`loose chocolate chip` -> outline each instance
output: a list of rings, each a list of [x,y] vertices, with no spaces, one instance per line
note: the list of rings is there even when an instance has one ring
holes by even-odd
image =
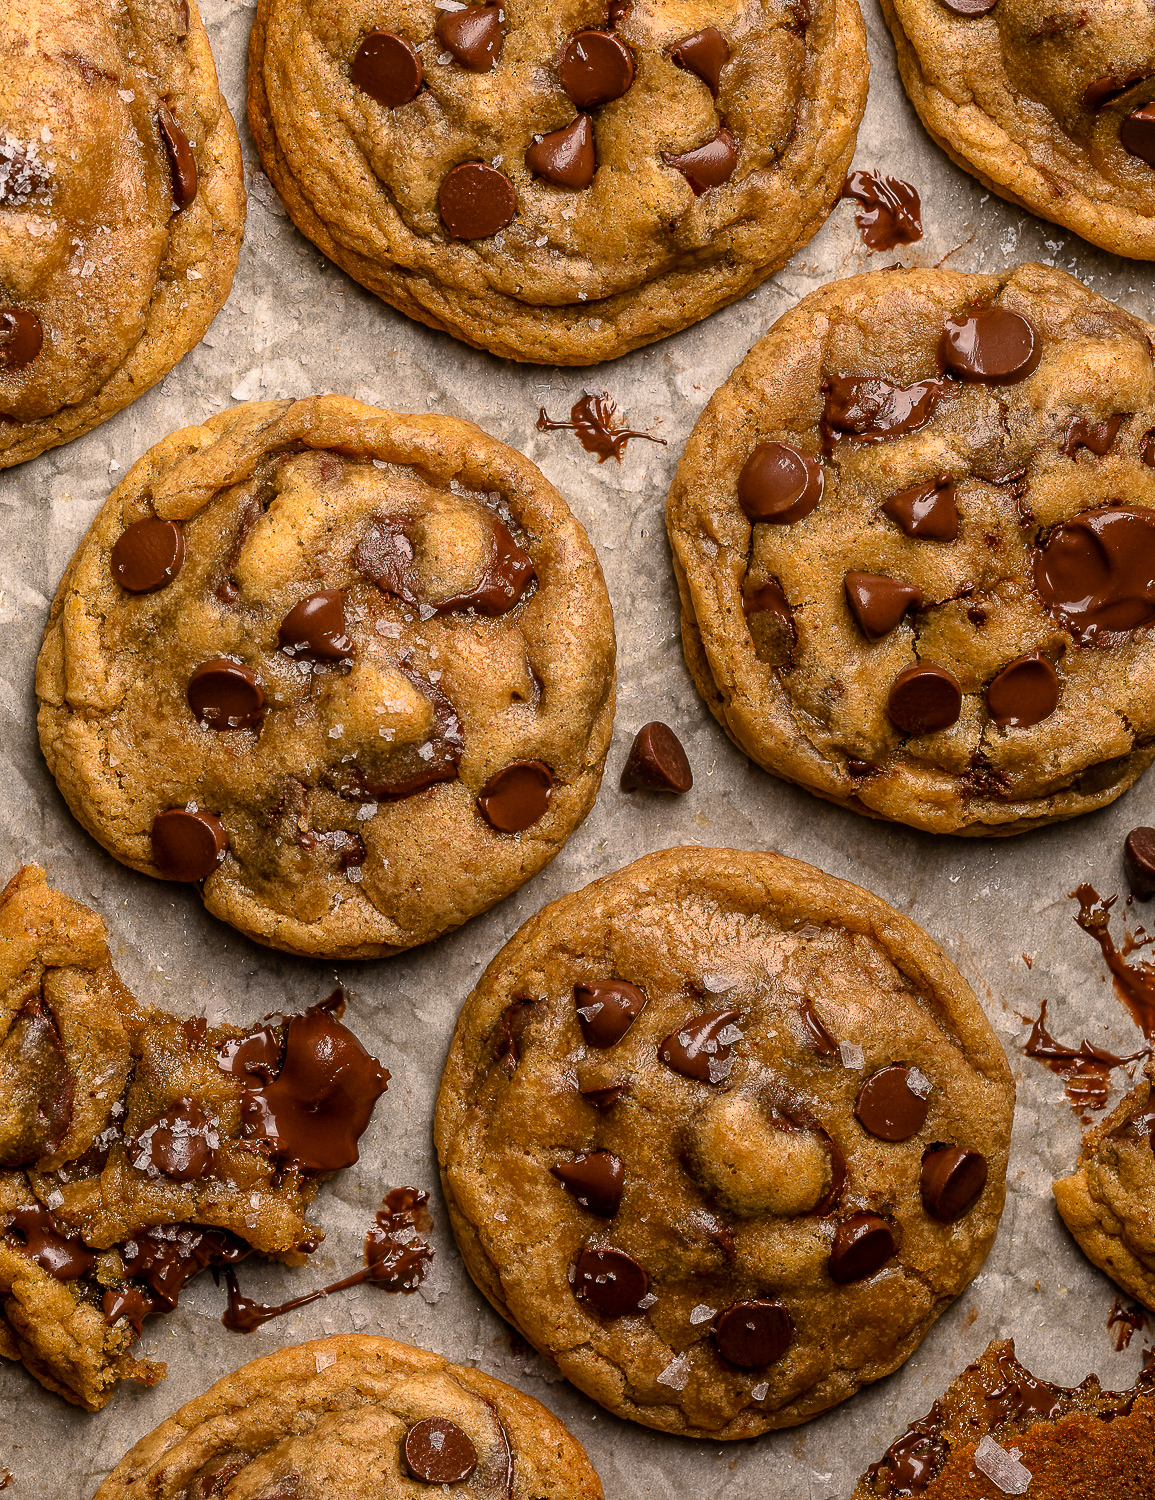
[[[996,675],[987,689],[987,706],[993,722],[1000,727],[1032,727],[1047,718],[1057,707],[1059,692],[1058,678],[1050,661],[1036,653],[1030,653],[1015,660]]]
[[[740,506],[750,521],[791,524],[811,513],[821,500],[824,487],[824,469],[816,459],[785,443],[769,442],[757,446],[747,459],[739,476],[737,493]]]
[[[1025,317],[1008,309],[992,306],[966,317],[948,320],[941,335],[938,352],[941,366],[959,379],[990,384],[1007,384],[1021,381],[1034,371],[1041,358],[1042,346],[1034,327]]]
[[[470,5],[461,10],[440,12],[435,28],[438,39],[463,67],[471,71],[481,73],[492,70],[501,56],[504,37],[504,25],[500,4]]]
[[[1155,167],[1155,103],[1148,103],[1131,113],[1122,123],[1120,130],[1120,141],[1126,151],[1131,155],[1141,159],[1151,166]]]
[[[722,34],[716,27],[709,27],[683,39],[671,49],[670,57],[678,67],[691,72],[702,80],[716,99],[718,93],[721,69],[729,59],[731,49]]]
[[[888,696],[887,713],[893,724],[905,734],[920,735],[945,729],[956,723],[961,713],[962,691],[957,679],[947,670],[931,663],[922,663],[903,670],[894,680]]]
[[[916,1134],[924,1125],[929,1108],[928,1099],[911,1088],[911,1069],[899,1064],[891,1064],[873,1073],[860,1087],[855,1106],[855,1114],[864,1128],[877,1138],[891,1142],[902,1141]]]
[[[959,523],[954,480],[948,475],[943,473],[934,480],[908,488],[890,497],[882,506],[882,510],[895,521],[908,536],[922,540],[948,542],[957,539]]]
[[[601,1112],[605,1112],[614,1106],[627,1091],[628,1085],[624,1082],[610,1085],[603,1088],[594,1088],[581,1090],[581,1097],[593,1107]]]
[[[204,1178],[213,1168],[213,1154],[205,1137],[209,1122],[202,1108],[191,1096],[182,1096],[176,1100],[168,1111],[161,1115],[133,1145],[129,1153],[134,1165],[138,1164],[142,1152],[146,1162],[177,1182],[188,1182]]]
[[[586,30],[573,35],[565,49],[558,69],[560,85],[580,111],[613,101],[625,94],[633,82],[635,69],[633,57],[628,48],[611,33],[595,30]]]
[[[1076,459],[1080,449],[1085,448],[1097,456],[1105,456],[1112,446],[1123,419],[1122,413],[1111,416],[1099,422],[1094,422],[1083,415],[1073,417],[1066,428],[1060,450],[1069,458]]]
[[[187,694],[190,708],[201,724],[216,730],[249,729],[259,724],[264,717],[265,707],[264,694],[251,668],[223,657],[204,663],[195,670],[189,680]]]
[[[497,169],[482,161],[470,161],[453,168],[442,182],[439,193],[439,207],[442,220],[451,237],[470,240],[488,238],[508,226],[515,216],[517,208],[516,192],[510,179]]]
[[[988,1173],[986,1161],[982,1153],[966,1148],[944,1146],[933,1148],[924,1155],[920,1171],[920,1191],[926,1211],[941,1222],[950,1223],[961,1217],[978,1199],[986,1185]]]
[[[18,372],[28,367],[40,353],[43,343],[43,329],[39,317],[30,310],[8,306],[0,308],[0,374]]]
[[[668,1067],[685,1077],[716,1084],[727,1078],[732,1066],[732,1040],[721,1040],[719,1035],[739,1020],[738,1010],[727,1009],[697,1015],[689,1018],[674,1032],[667,1036],[658,1049],[658,1057]]]
[[[619,1209],[624,1183],[623,1165],[619,1158],[605,1150],[581,1155],[553,1166],[550,1170],[582,1207],[603,1218],[612,1219]]]
[[[732,1304],[721,1312],[714,1327],[713,1336],[718,1353],[731,1364],[746,1369],[762,1368],[776,1362],[785,1352],[791,1341],[793,1331],[791,1319],[784,1305],[768,1300],[758,1299]]]
[[[408,1430],[404,1443],[405,1461],[411,1475],[416,1479],[433,1484],[451,1484],[461,1482],[474,1472],[477,1462],[476,1449],[467,1434],[452,1421],[441,1417],[429,1417],[418,1422]]]
[[[924,602],[923,592],[917,586],[884,576],[851,570],[846,574],[844,587],[848,604],[860,629],[869,641],[874,642],[883,638],[894,629],[909,609],[920,609]]]
[[[945,8],[962,17],[970,18],[989,14],[996,6],[999,0],[940,0]]]
[[[1131,892],[1138,899],[1147,900],[1155,895],[1155,829],[1141,826],[1134,829],[1127,835],[1124,846],[1124,866]]]
[[[826,434],[841,433],[863,442],[878,442],[920,429],[932,419],[938,403],[950,389],[950,381],[929,379],[904,387],[884,377],[868,376],[829,376],[823,381],[824,409],[821,424]]]
[[[353,644],[345,629],[345,593],[339,590],[326,590],[306,597],[290,610],[279,626],[278,637],[280,648],[293,658],[306,658],[316,661],[343,660],[352,654]]]
[[[351,79],[359,89],[387,108],[397,108],[412,100],[420,90],[423,79],[422,63],[419,54],[410,42],[398,35],[375,29],[366,35],[360,44],[351,65]]]
[[[641,988],[620,979],[582,982],[574,986],[574,1002],[585,1045],[604,1050],[618,1044],[647,1003],[647,996]]]
[[[163,588],[173,581],[180,572],[185,556],[183,532],[177,523],[156,518],[148,518],[129,525],[120,535],[112,550],[110,561],[112,576],[129,593],[149,593]]]
[[[479,812],[496,832],[518,833],[538,822],[546,814],[553,785],[553,775],[544,763],[536,760],[519,760],[511,763],[491,777],[482,788],[476,800]]]
[[[173,809],[159,813],[154,821],[151,833],[152,860],[164,878],[185,881],[199,881],[208,877],[222,860],[228,847],[228,840],[220,820],[213,813]]]
[[[663,163],[681,173],[697,198],[710,189],[725,184],[733,174],[738,161],[738,143],[726,127],[720,127],[714,138],[697,148],[681,154],[662,153]]]
[[[608,1319],[615,1319],[639,1311],[638,1305],[648,1294],[649,1278],[642,1266],[627,1253],[618,1249],[584,1245],[578,1255],[574,1269],[573,1287],[575,1295],[599,1315]]]
[[[159,130],[170,163],[172,199],[176,209],[181,210],[195,199],[198,189],[198,173],[196,161],[188,138],[167,106],[162,104],[158,108],[156,117]]]
[[[857,1282],[875,1274],[897,1251],[891,1228],[884,1219],[874,1213],[862,1212],[842,1221],[835,1232],[828,1263],[829,1274],[833,1280],[841,1284]]]
[[[580,114],[569,126],[545,135],[531,145],[525,155],[526,166],[531,173],[557,186],[577,190],[587,188],[593,180],[597,167],[592,122],[589,114]]]
[[[644,726],[637,734],[622,772],[620,784],[623,792],[641,789],[685,793],[693,787],[693,775],[683,747],[672,729],[657,720]]]
[[[1155,622],[1155,509],[1113,506],[1084,511],[1057,526],[1035,551],[1033,565],[1034,586],[1045,607],[1081,645],[1135,630]]]

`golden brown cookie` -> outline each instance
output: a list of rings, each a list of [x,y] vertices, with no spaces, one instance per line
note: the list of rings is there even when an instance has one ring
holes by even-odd
[[[614,623],[600,567],[583,529],[535,465],[469,423],[450,418],[401,416],[332,396],[238,407],[155,445],[111,494],[74,558],[53,605],[38,668],[41,746],[74,815],[118,859],[153,876],[199,882],[207,909],[263,943],[304,954],[374,957],[431,940],[505,897],[550,861],[594,802],[611,733],[614,701]]]
[[[495,1307],[575,1384],[618,1415],[667,1431],[709,1439],[739,1439],[809,1420],[901,1365],[984,1262],[1001,1215],[1014,1089],[1003,1053],[970,989],[926,933],[870,893],[779,855],[682,848],[650,856],[542,909],[496,956],[462,1010],[442,1081],[434,1126],[450,1220],[469,1271]]]
[[[357,0],[336,10],[311,0],[260,0],[250,43],[249,120],[264,166],[299,229],[352,276],[405,314],[498,355],[550,364],[594,365],[683,328],[751,290],[812,237],[837,201],[865,103],[868,68],[863,24],[855,0],[673,0],[502,0],[474,6],[430,0]]]
[[[687,663],[706,702],[736,744],[767,769],[859,812],[942,833],[1012,833],[1108,805],[1137,779],[1155,755],[1155,385],[1150,327],[1053,268],[1030,263],[996,276],[897,269],[836,281],[810,294],[777,322],[721,387],[697,422],[676,472],[667,507]]]
[[[204,26],[193,0],[129,0],[121,7],[90,0],[11,0],[0,29],[0,468],[20,462],[94,428],[156,383],[197,343],[228,296],[238,258],[246,211],[236,127],[221,96]]]

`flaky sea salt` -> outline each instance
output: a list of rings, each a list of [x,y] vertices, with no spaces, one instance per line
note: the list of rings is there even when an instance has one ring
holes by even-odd
[[[761,1401],[765,1399],[769,1391],[769,1386],[768,1382],[762,1382],[751,1389],[751,1398],[757,1401]]]
[[[927,1098],[932,1089],[932,1082],[916,1067],[909,1070],[908,1086],[912,1092],[921,1098]]]
[[[664,1368],[656,1377],[656,1381],[678,1391],[683,1390],[688,1383],[691,1371],[691,1364],[688,1355],[684,1353],[679,1355]]]
[[[709,1321],[716,1314],[716,1309],[704,1304],[698,1304],[690,1311],[689,1320],[692,1325],[697,1325]]]
[[[1032,1472],[1004,1449],[989,1434],[982,1437],[975,1450],[975,1463],[977,1468],[1006,1495],[1026,1495],[1032,1479]]]
[[[865,1055],[862,1047],[852,1041],[842,1040],[838,1043],[840,1058],[843,1066],[849,1069],[855,1070],[863,1068],[865,1064]]]
[[[336,1353],[316,1351],[315,1356],[315,1365],[317,1373],[321,1373],[326,1369],[336,1364],[337,1358]]]

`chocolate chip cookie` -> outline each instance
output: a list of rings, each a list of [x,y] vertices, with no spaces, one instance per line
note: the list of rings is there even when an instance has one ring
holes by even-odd
[[[856,0],[757,0],[753,5],[613,0],[496,0],[472,6],[456,0],[355,0],[336,11],[311,0],[259,0],[250,46],[249,120],[264,166],[299,229],[351,276],[407,315],[497,355],[543,363],[588,366],[683,329],[755,287],[814,235],[838,198],[865,103],[868,68],[864,30]]]
[[[93,1500],[125,1500],[146,1493],[157,1500],[337,1500],[362,1500],[444,1493],[470,1500],[602,1500],[604,1491],[583,1449],[557,1418],[532,1398],[477,1369],[455,1366],[440,1356],[380,1337],[348,1335],[310,1341],[254,1360],[218,1382],[137,1443],[101,1485]]]
[[[0,43],[0,469],[87,432],[155,384],[196,344],[227,297],[238,260],[246,206],[236,129],[221,94],[205,30],[193,0],[128,0],[119,7],[91,0],[49,0],[7,7]]]
[[[934,140],[957,163],[995,193],[1118,254],[1155,260],[1155,16],[1144,0],[1121,0],[1089,5],[1076,0],[880,0],[895,40],[899,69],[909,97]]]
[[[0,1356],[21,1360],[43,1385],[91,1411],[106,1404],[120,1378],[151,1384],[164,1375],[164,1364],[134,1359],[128,1352],[147,1316],[174,1308],[184,1284],[207,1266],[230,1265],[254,1250],[294,1265],[303,1261],[324,1236],[304,1218],[324,1176],[358,1161],[358,1142],[390,1077],[341,1022],[341,992],[301,1015],[270,1017],[252,1032],[168,1014],[136,1001],[111,967],[103,922],[95,913],[47,886],[43,871],[27,865],[0,894]]]
[[[771,328],[703,411],[680,462],[667,507],[687,663],[705,701],[738,746],[767,769],[856,811],[940,833],[1009,834],[1106,805],[1131,785],[1155,756],[1155,373],[1150,327],[1056,270],[1028,263],[996,277],[927,270],[874,273],[832,283],[807,296]]]
[[[433,939],[506,896],[548,863],[593,804],[610,738],[615,694],[612,613],[598,561],[581,526],[533,464],[470,424],[449,418],[400,416],[332,396],[238,407],[162,441],[134,466],[106,502],[72,562],[52,609],[38,668],[41,746],[74,815],[119,860],[156,877],[196,883],[209,910],[259,941],[302,954],[374,958]]]
[[[434,1128],[451,1222],[468,1269],[495,1307],[575,1384],[616,1414],[665,1431],[712,1439],[738,1439],[808,1420],[901,1365],[985,1260],[1001,1214],[1014,1089],[1003,1053],[970,989],[927,935],[872,894],[779,855],[683,848],[652,855],[544,908],[497,955],[462,1010],[441,1085]]]

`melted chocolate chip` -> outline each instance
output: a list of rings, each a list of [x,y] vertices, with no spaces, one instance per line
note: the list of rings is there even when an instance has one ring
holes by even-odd
[[[490,555],[477,586],[463,593],[436,600],[421,599],[415,548],[407,532],[413,523],[408,516],[376,516],[355,552],[355,566],[383,591],[411,604],[423,604],[441,614],[470,609],[491,617],[506,613],[516,605],[536,575],[531,555],[516,542],[500,518],[490,512],[486,518],[493,534]]]
[[[437,38],[462,66],[471,71],[481,73],[495,69],[502,52],[505,28],[500,4],[470,5],[461,10],[440,12],[435,28]]]
[[[955,1146],[935,1147],[924,1155],[920,1171],[920,1189],[922,1200],[928,1214],[944,1223],[954,1222],[969,1210],[978,1199],[986,1185],[988,1173],[986,1160],[980,1152]]]
[[[722,125],[713,138],[699,147],[680,154],[661,153],[663,162],[681,174],[690,186],[696,198],[709,190],[725,184],[732,176],[738,162],[738,143],[730,132]]]
[[[825,1057],[832,1057],[838,1053],[838,1044],[816,1011],[813,1000],[809,997],[803,997],[797,1001],[798,1012],[810,1041],[819,1055]]]
[[[635,69],[633,57],[628,48],[611,33],[597,30],[586,30],[578,33],[569,40],[561,58],[558,71],[560,85],[579,110],[586,110],[613,101],[625,94],[633,82]]]
[[[713,1336],[716,1350],[730,1364],[746,1369],[762,1368],[779,1360],[790,1344],[793,1332],[792,1322],[786,1309],[779,1303],[763,1299],[734,1303],[722,1311],[714,1325]]]
[[[593,1107],[601,1112],[605,1112],[614,1106],[628,1090],[628,1086],[625,1082],[613,1084],[602,1088],[584,1089],[580,1091],[582,1098]]]
[[[228,838],[218,817],[210,813],[183,809],[171,809],[157,814],[151,832],[151,849],[153,862],[164,878],[185,881],[198,881],[206,879],[223,859],[228,846]]]
[[[685,1077],[705,1082],[718,1083],[729,1077],[732,1066],[733,1039],[721,1040],[721,1034],[738,1022],[740,1012],[736,1010],[727,1009],[699,1014],[689,1018],[674,1032],[667,1036],[658,1049],[658,1059],[674,1071]]]
[[[911,1070],[903,1065],[892,1064],[876,1071],[863,1082],[856,1099],[855,1114],[865,1129],[877,1138],[890,1142],[902,1141],[918,1133],[924,1125],[928,1111],[928,1101],[910,1086]]]
[[[637,734],[622,772],[620,785],[623,792],[643,789],[683,794],[693,787],[693,776],[685,751],[674,732],[665,724],[655,721],[644,726]]]
[[[960,685],[951,672],[932,663],[922,663],[904,670],[895,678],[888,695],[887,713],[893,724],[905,734],[918,735],[940,731],[956,723],[961,713],[962,694]]]
[[[1065,456],[1076,460],[1081,447],[1098,456],[1105,456],[1112,446],[1123,419],[1123,414],[1117,413],[1097,423],[1082,415],[1073,417],[1066,428],[1060,449]]]
[[[177,523],[156,518],[147,518],[129,525],[120,535],[111,552],[110,565],[113,579],[129,593],[148,593],[164,588],[176,578],[182,568],[185,556],[183,532]]]
[[[738,478],[737,493],[740,506],[750,521],[790,524],[803,518],[814,510],[821,500],[824,487],[824,469],[816,459],[786,443],[771,442],[758,445],[746,461]]]
[[[1151,76],[1147,70],[1139,68],[1121,76],[1111,72],[1102,75],[1087,85],[1082,96],[1083,107],[1092,111],[1097,110],[1120,95],[1137,82],[1144,81]]]
[[[717,27],[709,27],[684,38],[671,49],[670,56],[675,65],[694,74],[705,83],[714,97],[718,95],[721,70],[730,57],[730,47]]]
[[[39,992],[32,995],[17,1014],[0,1050],[0,1074],[5,1094],[24,1102],[17,1110],[6,1133],[7,1144],[0,1148],[0,1168],[14,1168],[33,1164],[41,1158],[58,1150],[68,1133],[74,1114],[76,1079],[68,1060],[56,1017]]]
[[[484,239],[496,234],[513,222],[517,209],[516,191],[508,176],[483,161],[470,161],[453,168],[442,181],[439,193],[439,211],[445,227],[452,238],[469,240]]]
[[[863,1212],[854,1215],[838,1224],[828,1260],[828,1271],[834,1281],[841,1284],[854,1283],[870,1277],[895,1255],[897,1247],[891,1230],[885,1219],[873,1213]]]
[[[342,660],[353,653],[353,643],[346,632],[345,617],[345,593],[340,590],[326,590],[306,597],[290,610],[279,625],[278,638],[280,648],[291,657],[322,661]]]
[[[1124,846],[1124,866],[1131,893],[1138,899],[1147,900],[1155,895],[1155,829],[1148,827],[1136,827],[1128,833]]]
[[[788,632],[792,639],[796,636],[793,620],[793,611],[779,582],[773,578],[749,592],[743,592],[741,601],[744,615],[748,620],[752,615],[769,614],[775,617],[778,623]]]
[[[518,760],[511,763],[493,775],[482,788],[475,800],[478,810],[487,823],[498,832],[519,833],[539,822],[546,814],[553,786],[553,775],[544,763],[536,760]]]
[[[606,1151],[595,1151],[555,1164],[550,1170],[580,1205],[596,1215],[608,1219],[613,1218],[619,1209],[624,1185],[623,1165],[619,1158]]]
[[[429,1483],[446,1485],[461,1482],[473,1473],[478,1462],[474,1445],[464,1431],[454,1423],[443,1417],[429,1417],[418,1422],[408,1430],[404,1443],[405,1463],[413,1478]]]
[[[579,983],[574,986],[574,1001],[584,1041],[588,1046],[604,1050],[618,1044],[647,1003],[645,992],[637,986],[622,980],[612,979]]]
[[[255,728],[262,721],[265,711],[264,693],[251,668],[223,657],[204,663],[195,670],[189,679],[187,695],[190,708],[202,726],[219,731]]]
[[[141,1171],[153,1167],[179,1183],[198,1180],[211,1174],[214,1166],[213,1152],[206,1138],[210,1128],[206,1115],[195,1099],[186,1095],[177,1099],[167,1111],[151,1123],[129,1147],[129,1155],[133,1165]]]
[[[878,442],[920,429],[932,419],[938,402],[948,391],[948,383],[942,380],[924,380],[905,387],[883,377],[871,376],[830,376],[823,381],[824,407],[822,426],[826,434],[840,433],[862,442]]]
[[[889,1498],[918,1495],[926,1489],[948,1456],[949,1446],[938,1438],[943,1419],[940,1405],[936,1402],[927,1416],[911,1424],[905,1433],[888,1448],[880,1461],[870,1466],[867,1472],[867,1481],[874,1486],[880,1475],[887,1488],[873,1491]]]
[[[908,536],[921,540],[945,542],[954,541],[958,535],[959,522],[954,481],[948,474],[941,474],[934,480],[910,487],[890,497],[882,506],[883,512],[892,518]]]
[[[586,1244],[580,1251],[574,1267],[573,1287],[575,1295],[601,1317],[611,1320],[640,1311],[638,1305],[648,1293],[649,1277],[641,1265],[624,1251],[610,1247],[599,1247]]]
[[[882,639],[896,627],[909,609],[921,609],[925,600],[922,590],[914,585],[880,575],[851,571],[845,576],[845,592],[849,607],[863,635],[872,643]]]
[[[138,1333],[144,1317],[154,1312],[172,1310],[177,1304],[180,1293],[190,1280],[210,1265],[220,1266],[233,1264],[250,1254],[250,1246],[226,1231],[179,1224],[157,1227],[134,1234],[133,1239],[120,1247],[121,1260],[126,1276],[145,1283],[146,1291],[136,1285],[105,1291],[103,1309],[106,1322],[113,1324],[123,1317],[132,1322]]]
[[[179,211],[195,200],[198,189],[198,171],[196,161],[188,138],[167,106],[162,104],[158,108],[156,117],[158,127],[170,165],[172,198],[175,208]]]
[[[420,56],[410,42],[398,35],[380,30],[374,30],[366,35],[360,44],[351,65],[350,76],[356,86],[386,108],[398,108],[415,98],[423,83],[423,72]]]
[[[43,345],[43,329],[39,317],[30,310],[10,306],[0,307],[0,374],[16,373],[28,367],[40,353]]]
[[[1155,167],[1155,103],[1148,103],[1132,112],[1122,123],[1120,129],[1120,143],[1129,154],[1143,160],[1149,166]]]
[[[232,1453],[213,1459],[194,1476],[187,1488],[186,1500],[216,1500],[236,1476],[252,1462],[252,1456],[245,1453]]]
[[[840,198],[856,200],[860,206],[856,211],[855,219],[864,243],[872,250],[891,251],[899,245],[916,242],[922,238],[921,201],[917,190],[908,182],[878,173],[859,170],[847,175],[842,187]]]
[[[1006,1422],[1026,1420],[1052,1421],[1062,1413],[1071,1392],[1036,1377],[1016,1360],[1012,1349],[1002,1348],[994,1358],[1002,1383],[994,1389],[984,1389],[984,1414],[990,1427]]]
[[[1139,629],[1155,621],[1155,509],[1114,507],[1086,510],[1054,528],[1033,554],[1034,586],[1044,606],[1079,644],[1089,645]]]
[[[986,698],[988,710],[994,723],[1000,727],[1031,727],[1045,720],[1057,707],[1059,692],[1058,678],[1050,661],[1035,652],[1018,658],[1000,671],[988,686]]]
[[[1144,436],[1141,441],[1139,453],[1142,462],[1149,467],[1155,467],[1155,429],[1151,429]]]
[[[38,1204],[20,1206],[8,1212],[9,1230],[15,1230],[20,1238],[14,1246],[56,1279],[62,1281],[72,1280],[89,1274],[96,1268],[96,1257],[83,1243],[79,1237],[71,1237],[61,1232],[49,1212]]]
[[[526,166],[532,174],[556,186],[576,190],[586,189],[593,180],[597,167],[592,121],[589,115],[582,113],[568,126],[544,135],[528,148],[525,155]]]
[[[426,1237],[434,1226],[432,1216],[428,1210],[428,1194],[422,1190],[406,1186],[392,1189],[387,1193],[366,1236],[364,1250],[366,1273],[363,1279],[389,1292],[413,1292],[421,1285],[434,1259],[434,1252]]]
[[[1023,380],[1037,368],[1042,354],[1042,345],[1034,327],[1025,317],[1008,309],[992,305],[969,316],[948,320],[939,341],[938,354],[941,366],[958,379],[989,384],[1009,384]]]

